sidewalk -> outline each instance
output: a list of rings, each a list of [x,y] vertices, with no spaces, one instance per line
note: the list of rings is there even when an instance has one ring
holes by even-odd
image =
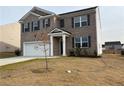
[[[43,57],[27,57],[19,56],[21,57],[16,57],[6,58],[0,59],[0,66],[3,66],[4,65],[16,63],[26,61],[39,58],[45,58]],[[58,58],[56,57],[47,57],[50,58]]]

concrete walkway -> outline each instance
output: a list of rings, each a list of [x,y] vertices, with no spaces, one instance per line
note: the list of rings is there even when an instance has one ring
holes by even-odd
[[[45,58],[43,57],[27,57],[19,56],[21,57],[16,57],[6,58],[0,59],[0,66],[3,66],[4,65],[16,63],[26,61],[39,58]],[[56,57],[47,57],[50,58],[58,58]]]

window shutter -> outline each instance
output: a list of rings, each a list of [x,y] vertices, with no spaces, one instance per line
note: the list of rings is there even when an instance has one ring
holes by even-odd
[[[60,27],[64,27],[64,19],[61,19],[60,22]]]
[[[72,48],[74,48],[74,37],[72,37]]]
[[[91,36],[88,36],[88,39],[89,47],[91,47]]]
[[[28,31],[30,31],[30,23],[28,23]]]
[[[38,21],[38,30],[40,30],[40,21]]]
[[[50,26],[50,17],[48,20],[48,26]]]
[[[21,31],[24,32],[24,24],[22,22],[21,27]]]
[[[43,28],[45,28],[45,19],[43,19]]]
[[[32,33],[33,31],[33,21],[32,23]]]
[[[72,28],[74,28],[74,18],[72,16]]]
[[[90,15],[88,13],[87,17],[88,21],[88,25],[90,25]]]

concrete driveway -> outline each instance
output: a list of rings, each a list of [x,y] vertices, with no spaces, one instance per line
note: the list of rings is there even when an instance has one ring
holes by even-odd
[[[6,58],[0,59],[0,66],[3,66],[4,65],[16,63],[26,61],[38,58],[45,58],[43,57],[27,57],[19,56],[21,57],[16,57]],[[57,58],[55,57],[47,57],[50,58]]]

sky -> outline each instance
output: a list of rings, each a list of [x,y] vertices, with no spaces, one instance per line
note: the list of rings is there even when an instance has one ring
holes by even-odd
[[[121,41],[121,43],[124,43],[124,6],[100,6],[100,14],[102,30],[102,42],[104,43],[106,41]],[[0,25],[2,25],[10,23],[19,22],[17,21],[33,7],[31,6],[0,6]],[[73,11],[82,9],[90,7],[91,6],[38,6],[38,7],[49,10],[50,11],[55,12],[57,14]]]

